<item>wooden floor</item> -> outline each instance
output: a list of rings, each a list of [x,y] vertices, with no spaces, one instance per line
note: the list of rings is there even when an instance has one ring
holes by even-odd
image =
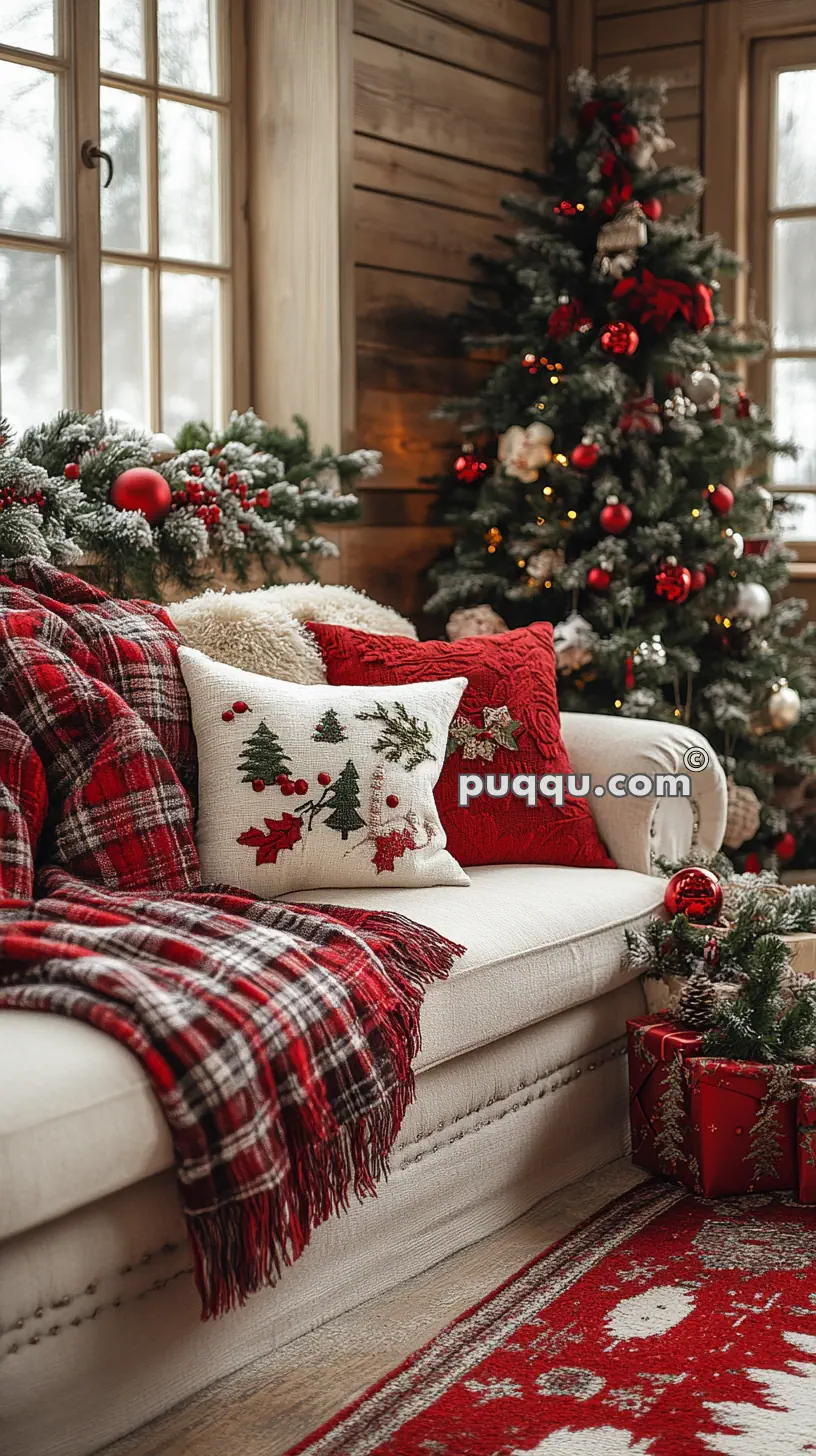
[[[246,1367],[113,1446],[99,1456],[279,1456],[430,1339],[465,1309],[476,1303],[536,1255],[614,1197],[639,1183],[647,1176],[622,1159],[545,1199],[512,1225],[443,1261],[437,1266],[288,1344],[285,1348]]]

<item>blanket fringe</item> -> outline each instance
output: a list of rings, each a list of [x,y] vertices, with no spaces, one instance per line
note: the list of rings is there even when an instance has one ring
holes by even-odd
[[[419,1014],[425,985],[445,976],[463,948],[400,915],[336,907],[320,907],[361,936],[379,958],[394,989],[392,1013],[378,1028],[396,1078],[384,1103],[324,1140],[309,1136],[305,1123],[298,1121],[286,1128],[291,1157],[289,1177],[277,1187],[201,1213],[187,1213],[186,1222],[194,1259],[194,1277],[202,1302],[202,1320],[216,1317],[244,1303],[249,1295],[278,1281],[284,1266],[295,1262],[309,1242],[312,1229],[347,1207],[352,1190],[358,1199],[375,1195],[377,1182],[387,1178],[389,1154],[416,1089],[411,1063],[420,1047]]]

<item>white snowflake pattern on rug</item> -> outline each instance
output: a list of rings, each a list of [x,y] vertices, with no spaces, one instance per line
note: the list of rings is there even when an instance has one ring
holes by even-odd
[[[694,1310],[694,1296],[682,1285],[656,1285],[651,1289],[635,1296],[623,1299],[606,1316],[605,1325],[613,1339],[612,1350],[618,1342],[634,1339],[645,1339],[661,1335],[674,1328]]]
[[[491,1377],[484,1381],[476,1379],[470,1379],[463,1382],[465,1389],[478,1396],[476,1405],[483,1405],[493,1400],[505,1398],[523,1398],[523,1391],[517,1382],[507,1379],[499,1379]]]
[[[778,1370],[751,1369],[747,1373],[762,1387],[768,1404],[763,1405],[740,1402],[707,1403],[714,1418],[727,1430],[715,1435],[700,1433],[699,1439],[718,1456],[797,1456],[816,1451],[816,1362],[790,1361],[786,1368]],[[816,1356],[816,1336],[787,1332],[784,1339],[804,1353]]]
[[[604,1378],[589,1370],[579,1367],[568,1367],[564,1366],[543,1372],[536,1379],[536,1387],[541,1395],[559,1397],[569,1396],[579,1400],[589,1400],[602,1391],[605,1384]]]
[[[743,1219],[738,1222],[720,1218],[707,1220],[693,1239],[694,1247],[707,1269],[742,1270],[756,1275],[778,1270],[803,1270],[811,1267],[816,1260],[816,1230],[794,1225],[769,1225],[760,1219]]]
[[[509,1456],[648,1456],[655,1450],[651,1440],[637,1440],[630,1431],[610,1426],[602,1426],[582,1429],[563,1428],[549,1434],[534,1448],[516,1448]]]

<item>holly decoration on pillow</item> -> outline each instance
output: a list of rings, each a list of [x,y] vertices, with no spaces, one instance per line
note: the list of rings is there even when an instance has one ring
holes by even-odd
[[[346,732],[334,709],[327,709],[316,726],[312,738],[313,742],[335,744],[346,740]]]
[[[518,749],[516,738],[523,725],[514,719],[506,706],[496,707],[483,707],[482,712],[482,726],[475,724],[461,714],[457,714],[450,726],[447,751],[447,758],[458,750],[465,760],[481,759],[492,762],[499,747],[514,751]]]
[[[276,733],[262,720],[259,725],[244,743],[238,765],[238,769],[244,783],[262,783],[265,787],[274,784],[280,775],[289,775],[291,768],[291,762],[284,750]]]

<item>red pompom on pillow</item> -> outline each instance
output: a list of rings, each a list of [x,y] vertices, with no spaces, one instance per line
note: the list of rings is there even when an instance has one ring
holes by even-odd
[[[552,626],[547,622],[489,637],[422,642],[323,623],[308,623],[324,657],[328,681],[332,685],[391,686],[465,676],[469,681],[450,731],[449,753],[433,794],[451,853],[463,866],[502,863],[532,863],[614,868],[601,842],[585,800],[566,797],[562,808],[538,794],[533,808],[511,792],[496,798],[484,792],[459,806],[459,775],[501,776],[569,774],[572,769],[561,736],[556,684]]]

